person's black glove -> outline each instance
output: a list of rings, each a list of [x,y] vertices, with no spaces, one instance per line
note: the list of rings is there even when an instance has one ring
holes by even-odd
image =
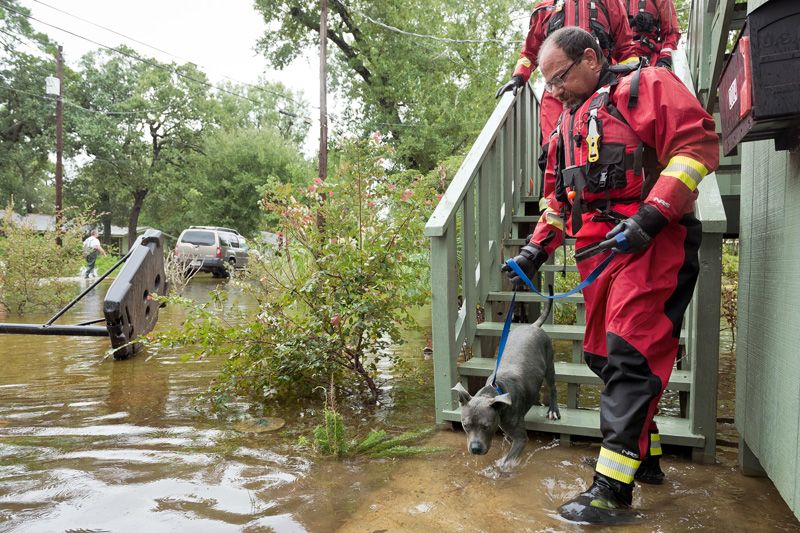
[[[520,88],[524,87],[525,83],[524,79],[518,75],[514,75],[508,82],[498,89],[496,93],[496,98],[499,98],[503,94],[509,90],[513,90],[514,97],[516,96]]]
[[[540,247],[532,244],[528,244],[520,249],[519,255],[513,258],[515,262],[526,275],[529,279],[533,277],[541,266],[548,258],[548,254]],[[514,285],[521,283],[521,279],[515,271],[511,269],[508,265],[504,263],[501,270]]]
[[[671,56],[667,55],[660,57],[656,62],[656,67],[664,67],[672,71],[673,67],[672,60]]]
[[[644,203],[633,216],[621,222],[606,234],[606,240],[603,244],[607,244],[614,252],[629,253],[638,253],[644,251],[650,244],[653,238],[668,224],[668,220],[654,207]],[[612,241],[616,241],[618,233],[623,235],[627,244],[624,249],[617,244],[611,248]]]

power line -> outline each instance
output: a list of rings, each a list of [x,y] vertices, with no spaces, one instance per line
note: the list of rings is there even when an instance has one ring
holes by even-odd
[[[177,76],[202,85],[214,90],[216,90],[250,102],[258,105],[260,102],[241,94],[216,86],[204,81],[182,73],[178,71],[174,68],[165,66],[119,49],[99,42],[92,39],[47,22],[15,9],[5,1],[0,0],[0,5],[3,5],[8,10],[65,33],[84,40],[102,48],[104,48],[123,56],[143,63],[155,68],[168,72]],[[280,95],[284,98],[291,100],[288,96]]]
[[[499,39],[457,39],[417,33],[404,30],[387,24],[381,21],[372,18],[364,13],[349,6],[347,6],[352,12],[356,13],[371,23],[390,31],[408,36],[450,43],[481,44],[488,44],[497,43],[507,45],[520,45],[523,41],[511,41]]]
[[[126,111],[105,111],[83,107],[79,104],[65,98],[61,98],[63,103],[71,107],[85,111],[103,115],[140,115],[158,111],[152,110]],[[52,98],[47,96],[38,94],[28,91],[18,89],[6,84],[5,86],[7,89],[20,94],[23,94],[44,100],[52,102]]]
[[[174,54],[167,51],[134,38],[102,25],[61,9],[39,0],[33,0],[34,2],[71,17],[126,39],[186,63],[191,63],[202,67],[203,66],[189,59]],[[233,82],[253,88],[279,97],[298,105],[304,105],[300,102],[287,95],[256,85],[233,78],[223,74],[224,78]]]
[[[24,46],[33,51],[40,56],[46,56],[47,54],[42,50],[36,47],[30,43],[22,39],[20,36],[2,29],[0,29],[0,33],[2,33],[10,37]]]

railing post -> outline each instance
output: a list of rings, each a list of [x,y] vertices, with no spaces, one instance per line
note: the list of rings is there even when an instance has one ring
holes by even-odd
[[[694,298],[697,303],[692,318],[694,332],[692,347],[692,372],[693,380],[692,391],[689,401],[689,416],[692,421],[692,431],[705,437],[704,448],[693,448],[693,461],[710,464],[715,462],[719,354],[721,282],[722,233],[703,233],[699,254],[700,269]]]
[[[477,321],[476,308],[478,301],[478,295],[476,285],[476,270],[477,264],[475,222],[475,186],[469,188],[465,196],[462,211],[463,215],[462,232],[462,279],[463,307],[465,311],[465,315],[463,327],[465,328],[465,338],[470,343],[475,334]]]
[[[433,355],[436,420],[437,425],[445,422],[441,412],[454,408],[452,387],[455,383],[456,375],[456,361],[459,349],[455,344],[455,326],[458,310],[456,306],[458,277],[456,257],[456,236],[455,219],[448,224],[442,237],[431,238],[432,321]]]

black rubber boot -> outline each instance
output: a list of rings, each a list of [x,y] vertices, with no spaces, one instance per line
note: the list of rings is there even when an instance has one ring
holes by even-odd
[[[648,455],[641,463],[634,476],[635,480],[647,484],[663,484],[665,478],[665,474],[660,467],[660,456],[650,456]]]
[[[595,473],[593,483],[589,489],[561,506],[558,511],[562,517],[573,522],[607,525],[629,523],[637,519],[638,515],[631,510],[633,485],[620,482],[599,473]]]

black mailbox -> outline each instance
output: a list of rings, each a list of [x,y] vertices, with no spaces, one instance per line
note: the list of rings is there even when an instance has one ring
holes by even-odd
[[[771,0],[750,14],[731,55],[725,65],[718,85],[723,147],[724,154],[730,154],[740,142],[774,138],[777,150],[790,148],[792,132],[800,125],[800,0]]]

